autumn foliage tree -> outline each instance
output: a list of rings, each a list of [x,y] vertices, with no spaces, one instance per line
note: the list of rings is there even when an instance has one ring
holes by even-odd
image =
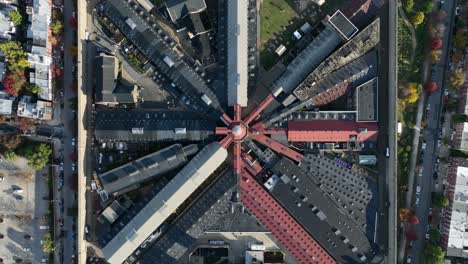
[[[412,231],[407,231],[405,234],[407,240],[412,241],[413,241],[417,240],[417,236],[416,232]]]
[[[423,23],[425,17],[423,12],[416,12],[411,19],[412,23],[415,25],[419,25]]]
[[[436,83],[434,82],[426,82],[428,83],[424,84],[424,89],[427,93],[431,93],[437,90],[437,88],[438,88]]]
[[[7,94],[11,95],[16,96],[25,83],[26,81],[24,74],[22,71],[17,70],[13,72],[10,72],[4,76],[3,82],[4,90]]]
[[[433,49],[430,53],[430,57],[433,64],[435,64],[439,62],[440,62],[442,53],[442,51],[438,49],[434,50]]]
[[[433,39],[431,44],[431,48],[434,50],[442,48],[442,44],[443,44],[442,40],[439,38],[435,39]]]

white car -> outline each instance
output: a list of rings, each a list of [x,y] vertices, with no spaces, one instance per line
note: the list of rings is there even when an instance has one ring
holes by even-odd
[[[20,194],[24,192],[24,190],[19,188],[20,189],[17,189],[13,190],[13,193],[16,194]]]

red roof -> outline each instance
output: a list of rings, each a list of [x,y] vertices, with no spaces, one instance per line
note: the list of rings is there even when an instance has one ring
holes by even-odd
[[[265,190],[255,180],[245,169],[243,169],[241,179],[239,183],[242,189],[241,196],[242,202],[251,213],[257,218],[259,222],[272,232],[271,233],[287,250],[299,263],[322,264],[331,264],[336,263],[334,259],[328,253],[302,226],[298,224],[292,216]]]
[[[376,122],[359,122],[343,120],[310,120],[306,121],[288,121],[288,141],[293,142],[345,142],[350,141],[350,136],[356,136],[358,142],[371,141],[376,141],[378,134],[378,126]]]

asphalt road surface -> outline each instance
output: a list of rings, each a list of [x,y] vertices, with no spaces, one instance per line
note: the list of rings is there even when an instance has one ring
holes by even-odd
[[[431,194],[434,187],[433,178],[433,174],[436,170],[435,165],[438,154],[438,140],[441,127],[441,118],[443,107],[443,101],[448,60],[449,44],[454,16],[455,5],[455,1],[447,1],[442,5],[442,9],[446,11],[448,15],[445,21],[447,28],[443,38],[443,45],[442,49],[443,53],[441,62],[434,66],[432,79],[438,83],[439,89],[428,97],[428,108],[427,126],[424,130],[423,138],[427,146],[424,152],[422,165],[423,171],[422,176],[416,177],[415,185],[421,187],[420,194],[415,194],[415,201],[419,199],[418,205],[415,202],[415,212],[421,223],[416,228],[418,238],[415,242],[409,254],[412,256],[412,263],[421,263],[425,246],[425,241],[426,227],[428,224],[428,215],[431,204]]]
[[[387,31],[388,37],[387,41],[388,49],[387,53],[383,52],[386,56],[388,57],[387,66],[388,78],[386,82],[388,85],[388,120],[387,125],[389,157],[386,160],[386,171],[388,202],[387,221],[388,233],[387,258],[385,263],[396,263],[397,259],[397,201],[397,171],[396,173],[397,163],[396,122],[397,118],[396,112],[397,106],[396,100],[397,94],[397,66],[396,62],[397,54],[397,25],[398,17],[397,4],[396,0],[388,0],[388,27]],[[383,111],[386,109],[381,107],[379,111]],[[385,41],[385,39],[381,39],[381,41]],[[385,20],[382,21],[385,25]],[[382,124],[381,119],[379,123]],[[380,69],[381,71],[385,69]]]

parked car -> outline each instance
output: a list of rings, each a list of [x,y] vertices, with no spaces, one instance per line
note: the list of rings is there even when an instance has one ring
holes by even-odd
[[[20,194],[24,192],[24,190],[20,188],[15,188],[13,191],[14,194]]]

